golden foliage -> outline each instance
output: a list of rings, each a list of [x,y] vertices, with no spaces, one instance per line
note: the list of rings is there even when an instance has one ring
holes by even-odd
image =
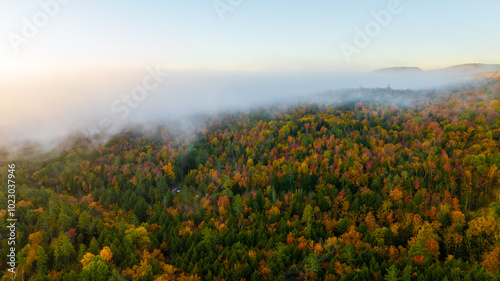
[[[468,223],[469,228],[467,229],[466,234],[469,237],[479,237],[483,235],[487,236],[491,236],[492,234],[496,233],[497,227],[497,223],[494,217],[490,216],[483,216],[474,219]]]
[[[162,167],[162,169],[164,172],[166,177],[169,178],[175,179],[174,167],[173,167],[172,163],[169,162],[168,164]]]
[[[403,197],[403,192],[401,191],[396,187],[396,188],[390,191],[389,194],[390,198],[395,201],[398,201],[402,199]]]
[[[481,263],[481,265],[485,268],[492,274],[496,271],[500,270],[500,245],[497,244],[492,251],[489,252],[484,255],[484,259]]]
[[[86,269],[90,263],[91,263],[95,256],[91,253],[89,252],[85,254],[80,262],[81,262],[83,269]]]
[[[356,231],[355,226],[350,226],[348,231],[341,236],[343,240],[343,243],[346,245],[350,243],[354,245],[359,241],[360,241],[363,236],[362,234]]]
[[[108,262],[110,262],[113,256],[113,254],[111,250],[108,246],[106,246],[101,250],[100,255],[101,257]]]
[[[264,280],[272,280],[273,278],[272,270],[270,269],[265,260],[261,260],[259,263],[259,266],[258,271],[263,281]]]

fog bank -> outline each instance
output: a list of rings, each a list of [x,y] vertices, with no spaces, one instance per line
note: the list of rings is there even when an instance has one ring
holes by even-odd
[[[195,114],[212,114],[223,111],[240,110],[277,103],[289,102],[299,98],[307,100],[307,96],[330,90],[363,87],[390,87],[394,89],[419,89],[439,87],[465,79],[454,69],[447,71],[401,71],[397,69],[373,73],[285,72],[250,73],[236,72],[172,71],[158,67],[128,70],[74,71],[61,74],[49,73],[43,75],[9,76],[0,76],[0,96],[3,108],[0,112],[0,145],[14,146],[26,141],[37,141],[53,144],[59,139],[71,133],[80,132],[86,134],[101,133],[105,134],[118,132],[122,128],[131,124],[151,124],[172,120],[184,120]]]

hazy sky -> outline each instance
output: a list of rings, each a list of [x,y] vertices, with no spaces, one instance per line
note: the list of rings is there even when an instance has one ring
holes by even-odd
[[[0,0],[0,143],[17,143],[21,140],[49,140],[61,137],[72,131],[94,132],[102,127],[120,128],[131,123],[149,124],[167,119],[181,120],[183,116],[195,113],[247,108],[293,97],[341,87],[384,87],[389,83],[395,88],[429,87],[443,81],[433,81],[426,76],[409,81],[398,76],[395,81],[381,76],[360,78],[357,73],[393,66],[416,66],[426,70],[473,62],[494,64],[500,62],[500,0],[419,0],[362,0],[356,1],[334,0],[126,0]],[[150,73],[152,68],[169,73],[168,77]]]
[[[262,71],[301,71],[305,70],[324,71],[369,70],[392,66],[418,66],[424,69],[430,69],[471,62],[500,63],[500,16],[500,1],[486,0],[442,0],[438,1],[418,0],[353,1],[297,0],[144,0],[138,1],[54,0],[0,0],[0,74],[44,70],[125,66],[140,66],[160,63],[172,69]],[[347,60],[340,47],[342,42],[355,46],[356,27],[362,30],[372,27],[370,41]],[[369,25],[376,19],[372,12],[386,11],[391,3],[397,7],[383,25]],[[214,2],[222,9],[233,2],[232,10],[217,13]],[[35,25],[35,31],[26,26]]]

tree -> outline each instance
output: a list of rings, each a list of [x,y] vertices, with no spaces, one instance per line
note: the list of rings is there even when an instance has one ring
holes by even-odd
[[[384,280],[389,281],[397,281],[401,279],[398,277],[399,273],[398,269],[397,269],[395,264],[393,264],[388,270],[386,276],[385,274]]]
[[[304,209],[303,214],[301,221],[304,223],[308,224],[312,222],[313,220],[313,209],[310,204],[307,204]]]
[[[345,263],[349,264],[353,263],[356,257],[355,249],[353,245],[350,243],[346,245],[343,252],[342,253],[342,258],[347,262]]]
[[[496,245],[493,250],[489,252],[484,255],[484,259],[481,265],[485,268],[492,274],[497,271],[500,270],[500,245]]]
[[[83,269],[86,269],[88,266],[93,260],[95,256],[94,254],[90,253],[86,253],[83,257],[80,262],[81,262]]]
[[[148,210],[148,205],[144,199],[142,197],[135,205],[134,210],[134,214],[136,215],[140,222],[146,222],[148,218],[147,212]]]
[[[304,262],[304,267],[308,272],[312,272],[316,274],[318,273],[321,267],[317,254],[311,253],[306,258]]]
[[[100,256],[95,256],[93,259],[84,270],[83,269],[81,275],[84,281],[107,281],[111,273],[108,265],[106,261]]]
[[[65,264],[72,262],[76,257],[76,253],[71,242],[67,236],[62,232],[61,232],[58,238],[53,242],[52,247],[54,251],[54,255],[56,263],[61,267]]]
[[[376,221],[376,219],[372,212],[369,212],[365,217],[364,221],[365,221],[367,228],[370,234],[374,234],[372,233],[377,229],[378,225]]]
[[[484,248],[483,244],[496,232],[498,227],[495,218],[491,216],[482,216],[472,220],[468,223],[469,229],[467,229],[466,234],[469,239],[474,238],[479,238],[479,253]]]
[[[89,245],[88,252],[92,253],[94,255],[98,255],[100,251],[100,247],[98,242],[96,238],[94,237],[92,237],[92,238]]]
[[[43,247],[41,246],[39,246],[37,250],[38,259],[37,262],[37,268],[39,273],[41,274],[45,274],[48,270],[48,257]]]
[[[92,219],[87,212],[82,212],[80,216],[79,217],[77,227],[78,225],[78,232],[81,233],[87,233],[87,235],[90,235],[92,231],[91,223]]]
[[[168,164],[162,167],[162,169],[164,172],[166,177],[172,180],[175,180],[174,168],[172,164],[172,163],[169,162]]]
[[[128,229],[125,233],[125,238],[129,238],[134,243],[136,243],[139,248],[139,249],[143,250],[148,249],[148,248],[151,243],[151,239],[149,236],[148,231],[144,228],[146,227],[140,226],[142,227]]]
[[[217,203],[219,207],[219,213],[221,217],[225,217],[228,213],[230,204],[230,202],[226,194],[225,196],[220,196]]]
[[[260,277],[261,275],[262,280],[273,280],[273,273],[271,269],[267,264],[265,260],[261,260],[259,263],[259,267],[258,270]]]
[[[111,250],[108,246],[106,246],[101,250],[100,255],[105,261],[110,262],[113,256],[113,254]]]
[[[244,209],[244,205],[243,200],[239,194],[238,194],[234,197],[233,202],[233,208],[232,208],[236,216],[239,217],[242,213]]]

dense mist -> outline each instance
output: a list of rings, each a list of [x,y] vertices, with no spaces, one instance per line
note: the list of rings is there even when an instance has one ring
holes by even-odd
[[[399,89],[421,89],[441,87],[460,81],[478,72],[476,68],[468,66],[435,71],[422,71],[418,69],[389,69],[368,73],[299,72],[261,73],[185,71],[169,71],[156,67],[128,70],[74,71],[61,74],[49,73],[44,75],[22,76],[13,75],[0,77],[0,94],[3,108],[0,114],[0,145],[15,147],[26,141],[42,142],[50,146],[56,145],[58,140],[72,133],[82,133],[86,135],[102,134],[107,135],[119,132],[123,128],[131,124],[154,124],[167,121],[184,121],[197,114],[212,114],[224,111],[244,110],[259,106],[305,101],[328,91],[351,88],[369,88],[373,87]],[[363,100],[367,98],[362,92],[348,92],[352,95],[351,100]],[[397,98],[390,101],[407,105]],[[344,90],[342,98],[347,98]]]

